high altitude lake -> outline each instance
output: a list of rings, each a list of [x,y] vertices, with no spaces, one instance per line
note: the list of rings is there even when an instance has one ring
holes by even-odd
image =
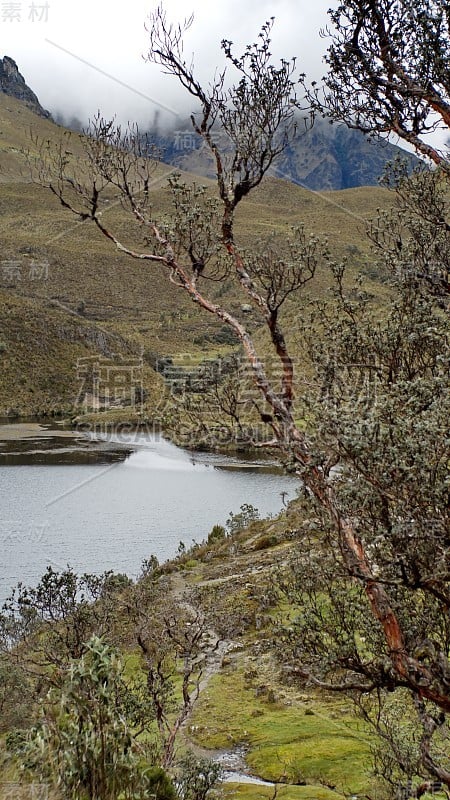
[[[1,503],[0,536],[0,602],[4,601],[17,581],[33,586],[49,565],[56,569],[64,569],[69,563],[76,571],[98,573],[110,569],[137,577],[143,560],[153,554],[161,561],[174,556],[181,540],[187,547],[206,538],[214,523],[225,524],[230,512],[238,513],[242,504],[249,503],[259,509],[261,516],[277,513],[281,509],[283,493],[289,499],[295,496],[298,480],[282,474],[266,462],[247,462],[214,454],[192,453],[176,447],[159,435],[136,433],[123,437],[108,436],[105,440],[74,436],[71,432],[58,431],[35,424],[0,426],[0,479]]]

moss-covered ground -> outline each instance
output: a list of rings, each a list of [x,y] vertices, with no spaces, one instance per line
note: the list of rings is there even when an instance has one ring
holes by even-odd
[[[270,690],[264,683],[264,669],[262,685],[258,661],[252,660],[253,669],[246,669],[246,659],[240,656],[211,680],[200,701],[192,720],[196,738],[202,745],[215,749],[231,749],[243,745],[246,750],[246,761],[252,773],[268,781],[323,783],[348,794],[366,793],[369,785],[370,762],[367,733],[348,708],[340,702],[311,694],[300,694],[301,700],[295,692],[283,692],[274,674]]]

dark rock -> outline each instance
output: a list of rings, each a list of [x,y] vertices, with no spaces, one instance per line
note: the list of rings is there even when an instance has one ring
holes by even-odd
[[[317,118],[313,128],[296,139],[282,155],[276,166],[275,174],[313,190],[338,190],[363,186],[377,185],[385,169],[386,163],[400,157],[406,160],[411,170],[420,162],[415,156],[384,140],[371,139],[358,130],[353,130],[342,124],[332,124],[326,119]]]
[[[18,69],[16,62],[10,57],[5,55],[3,59],[0,59],[0,91],[7,95],[15,98],[24,102],[27,107],[35,113],[44,118],[51,119],[51,114],[41,106],[37,97],[34,93],[28,86]]]

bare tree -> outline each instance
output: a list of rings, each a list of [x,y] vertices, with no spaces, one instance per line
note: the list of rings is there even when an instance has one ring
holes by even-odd
[[[138,642],[143,655],[143,664],[146,677],[148,693],[154,709],[162,747],[162,763],[165,768],[171,766],[175,755],[175,745],[179,731],[191,712],[198,697],[204,668],[208,657],[215,645],[212,640],[204,618],[200,612],[188,613],[184,609],[169,609],[159,612],[164,615],[157,623],[152,619],[147,619],[138,634]],[[178,669],[181,673],[181,702],[177,703],[174,698],[174,677]]]
[[[191,712],[199,696],[201,685],[208,662],[218,644],[217,638],[211,631],[203,614],[183,599],[178,598],[168,579],[163,577],[155,580],[148,576],[140,581],[126,599],[124,611],[133,629],[132,636],[139,646],[142,658],[142,667],[145,677],[147,695],[158,729],[162,765],[167,768],[172,766],[176,754],[175,749],[180,730]],[[178,698],[177,676],[181,678],[181,696]]]

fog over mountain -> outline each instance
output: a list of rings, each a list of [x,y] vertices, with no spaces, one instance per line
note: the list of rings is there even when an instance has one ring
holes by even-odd
[[[63,0],[36,1],[22,0],[17,3],[3,3],[0,12],[0,33],[4,53],[16,61],[27,83],[37,95],[43,107],[65,122],[78,119],[83,125],[100,110],[105,118],[114,118],[123,124],[132,119],[145,128],[176,129],[180,120],[194,110],[194,102],[173,77],[162,74],[160,67],[144,60],[149,48],[149,36],[144,24],[157,5],[157,0],[133,0],[125,4],[117,0],[79,0],[75,5]],[[276,18],[272,36],[272,51],[275,59],[296,57],[299,71],[305,72],[309,80],[320,81],[326,69],[323,58],[328,45],[327,37],[319,35],[330,21],[326,10],[337,5],[337,0],[252,0],[244,4],[239,0],[225,0],[211,5],[205,0],[165,0],[164,7],[171,22],[181,23],[193,13],[194,21],[185,38],[186,61],[193,59],[197,76],[206,84],[212,79],[215,69],[223,64],[220,42],[224,38],[232,40],[237,52],[256,40],[262,24],[271,17]]]
[[[145,61],[149,46],[149,36],[144,24],[157,5],[146,0],[132,0],[128,5],[115,0],[82,0],[69,6],[65,0],[52,0],[41,5],[23,1],[16,4],[4,4],[0,14],[0,30],[8,42],[6,54],[16,62],[28,86],[36,93],[43,109],[48,109],[55,120],[69,127],[81,128],[100,111],[103,116],[123,124],[132,121],[162,137],[167,160],[189,169],[195,167],[196,153],[171,153],[178,132],[189,130],[188,116],[199,107],[173,76],[163,74],[159,66]],[[192,12],[195,18],[184,38],[186,60],[194,62],[196,75],[205,86],[224,63],[220,42],[224,38],[231,39],[237,53],[256,40],[262,24],[271,17],[275,18],[272,34],[272,49],[274,60],[296,56],[299,73],[306,73],[308,80],[319,80],[327,70],[323,60],[328,44],[327,36],[319,35],[328,24],[327,9],[338,0],[318,0],[313,4],[308,0],[260,0],[243,4],[238,0],[228,0],[212,6],[204,0],[167,0],[164,4],[168,19],[175,24],[183,22]],[[308,139],[308,146],[317,147],[313,158],[298,156],[301,148],[287,154],[279,168],[282,173],[313,187],[339,188],[373,182],[385,155],[361,144],[358,138],[350,140],[347,133],[316,130]],[[359,157],[371,161],[371,169],[360,168],[355,162]],[[352,150],[353,163],[342,166],[347,150]],[[16,7],[16,17],[7,17],[7,7]],[[199,165],[198,170],[208,174],[208,165]]]
[[[297,134],[270,170],[271,174],[314,190],[339,189],[376,184],[387,161],[396,157],[398,149],[387,143],[382,144],[370,141],[359,132],[350,130],[344,125],[332,125],[317,116],[313,130],[305,130],[300,120]],[[215,177],[215,164],[210,151],[201,138],[195,135],[189,118],[177,117],[169,128],[170,119],[166,116],[163,124],[159,124],[159,111],[155,110],[154,120],[147,128],[147,133],[157,149],[160,159],[182,170],[209,177]],[[23,102],[37,115],[48,118],[50,114],[41,105],[37,96],[27,84],[13,59],[6,55],[0,62],[0,91]],[[67,119],[61,114],[55,114],[54,121],[77,130],[83,129],[82,122],[74,116]],[[225,154],[232,144],[218,126],[215,134],[220,140],[220,146]],[[409,155],[412,164],[415,159]]]
[[[175,79],[161,74],[160,67],[145,62],[143,56],[148,52],[149,38],[143,24],[157,4],[144,0],[122,3],[117,0],[80,0],[75,4],[68,4],[66,0],[49,0],[48,4],[36,7],[42,9],[42,20],[37,13],[31,20],[28,0],[22,1],[18,18],[8,18],[5,13],[6,5],[0,12],[0,28],[4,51],[16,61],[27,82],[37,94],[44,108],[67,117],[77,116],[84,122],[100,109],[106,117],[116,116],[122,122],[132,119],[147,126],[154,121],[155,109],[160,112],[159,123],[172,126],[178,114],[187,115],[192,109],[192,103]],[[198,76],[205,82],[211,79],[216,66],[223,62],[220,43],[223,38],[231,39],[238,50],[256,39],[261,25],[272,16],[276,17],[272,40],[274,58],[297,56],[299,68],[317,80],[324,71],[321,61],[327,42],[320,39],[319,29],[326,25],[329,0],[318,0],[313,4],[308,0],[261,0],[244,4],[238,0],[226,0],[219,4],[210,4],[203,0],[168,0],[164,4],[169,20],[180,23],[193,12],[195,20],[185,38],[185,53],[188,61],[193,53]]]
[[[376,141],[368,138],[358,131],[350,129],[343,124],[332,124],[327,120],[316,116],[313,128],[305,131],[300,121],[297,135],[271,167],[269,175],[287,180],[314,191],[337,190],[363,186],[377,185],[388,161],[392,161],[399,156],[406,158],[411,169],[419,162],[415,156],[386,141]],[[174,130],[162,132],[154,129],[149,131],[160,153],[161,160],[182,170],[211,178],[215,177],[215,163],[209,148],[193,131],[189,119],[180,119],[179,124]],[[229,146],[226,136],[217,129],[216,137],[225,153]]]

